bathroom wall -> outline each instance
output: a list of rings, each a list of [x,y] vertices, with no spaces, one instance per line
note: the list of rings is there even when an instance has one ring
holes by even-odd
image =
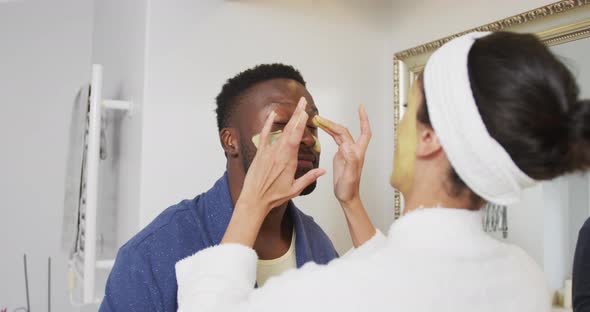
[[[89,0],[67,0],[39,1],[31,0],[0,3],[0,141],[3,147],[0,156],[0,197],[2,201],[0,212],[0,309],[6,308],[10,311],[26,305],[23,265],[23,254],[27,253],[31,311],[43,311],[47,310],[47,258],[52,257],[52,311],[75,311],[79,310],[70,305],[66,290],[66,258],[61,250],[61,241],[68,134],[70,115],[78,89],[84,82],[89,80],[92,37],[93,2]]]
[[[103,98],[132,101],[132,109],[130,113],[109,112],[107,118],[110,142],[107,160],[102,162],[103,175],[103,191],[110,191],[110,196],[101,198],[106,201],[103,209],[114,209],[114,215],[106,220],[116,220],[114,226],[116,236],[112,246],[117,247],[124,243],[139,230],[141,169],[142,110],[144,94],[147,15],[148,0],[129,0],[125,1],[109,0],[102,0],[94,2],[94,22],[92,42],[92,63],[103,65],[104,76],[103,83]],[[108,226],[101,229],[106,230]]]

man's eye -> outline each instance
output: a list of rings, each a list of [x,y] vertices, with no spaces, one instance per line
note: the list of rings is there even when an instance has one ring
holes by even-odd
[[[273,125],[276,128],[283,128],[288,124],[285,122],[274,122]],[[307,128],[311,131],[317,131],[317,127],[313,125],[308,125]]]

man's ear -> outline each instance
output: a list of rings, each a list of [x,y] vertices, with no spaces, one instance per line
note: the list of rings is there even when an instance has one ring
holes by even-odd
[[[229,157],[234,158],[240,156],[240,150],[238,142],[239,142],[239,137],[237,129],[233,128],[223,128],[220,133],[220,140],[225,153]]]
[[[419,125],[417,130],[418,141],[417,143],[416,156],[420,158],[427,158],[432,156],[436,154],[443,149],[435,131],[430,127],[422,125]]]

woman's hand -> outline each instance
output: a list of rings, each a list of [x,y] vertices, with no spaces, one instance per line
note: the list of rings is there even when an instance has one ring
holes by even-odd
[[[307,101],[302,97],[290,120],[283,130],[282,136],[271,145],[270,140],[270,132],[276,114],[272,111],[265,123],[261,133],[257,152],[247,172],[242,190],[236,204],[232,218],[221,243],[238,243],[252,247],[255,241],[262,222],[271,209],[297,196],[309,185],[325,174],[325,170],[319,168],[311,170],[298,179],[294,178],[297,167],[298,151],[308,118],[305,108]]]
[[[359,189],[361,176],[365,158],[365,154],[372,135],[368,117],[363,106],[360,106],[359,112],[361,127],[361,133],[356,143],[347,128],[325,118],[316,116],[315,121],[318,126],[333,137],[339,148],[333,160],[334,180],[334,192],[337,199],[344,205],[360,199]]]
[[[316,116],[315,123],[322,129],[333,137],[339,148],[333,160],[334,180],[334,193],[343,208],[347,221],[354,247],[359,246],[374,236],[376,231],[369,218],[360,197],[360,181],[365,158],[365,154],[372,135],[368,117],[363,106],[360,106],[359,112],[361,127],[361,133],[358,139],[355,141],[347,128],[322,117]]]

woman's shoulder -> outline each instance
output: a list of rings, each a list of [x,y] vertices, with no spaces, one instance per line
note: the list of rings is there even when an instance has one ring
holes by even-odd
[[[514,244],[502,243],[505,248],[508,260],[508,267],[505,269],[513,276],[512,280],[517,291],[515,295],[524,296],[542,304],[546,303],[550,307],[551,296],[545,274],[539,264],[522,248]]]

